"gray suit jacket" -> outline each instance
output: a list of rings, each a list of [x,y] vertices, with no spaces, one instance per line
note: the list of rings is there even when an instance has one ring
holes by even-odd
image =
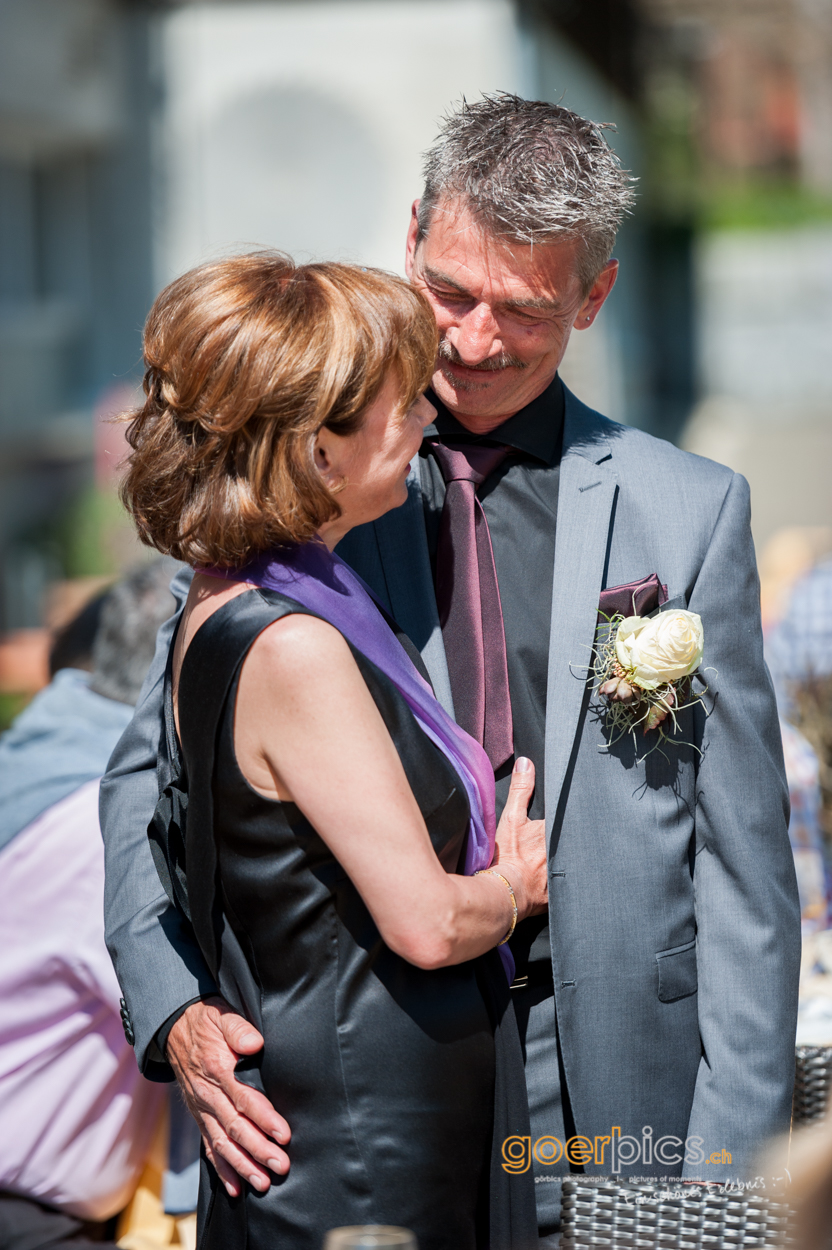
[[[576,1130],[596,1148],[586,1171],[607,1175],[612,1169],[606,1138],[621,1133],[664,1140],[651,1164],[643,1157],[628,1173],[702,1176],[713,1179],[742,1172],[767,1134],[788,1128],[792,1089],[800,933],[796,882],[787,832],[788,805],[776,708],[763,656],[747,482],[733,472],[594,413],[567,391],[559,494],[547,705],[545,803],[550,852],[550,918],[557,1024]],[[144,832],[157,796],[153,769],[160,732],[161,676],[171,625],[161,631],[158,652],[132,725],[118,746],[102,786],[102,822],[107,850],[107,939],[135,1026],[137,1056],[149,1075],[159,1060],[150,1041],[169,1013],[212,985],[189,928],[161,891]],[[698,708],[682,714],[683,738],[700,748],[674,748],[639,761],[630,741],[604,749],[604,724],[585,679],[601,590],[656,572],[668,587],[670,604],[698,612],[704,623],[709,717]],[[447,669],[433,592],[417,469],[406,505],[347,536],[338,551],[365,577],[423,655],[441,701],[451,707]]]

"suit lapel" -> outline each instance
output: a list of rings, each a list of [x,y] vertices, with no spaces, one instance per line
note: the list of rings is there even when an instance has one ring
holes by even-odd
[[[419,649],[432,680],[437,699],[452,717],[454,713],[447,662],[437,610],[425,526],[419,474],[420,458],[416,457],[408,481],[408,498],[405,504],[379,518],[374,525],[379,552],[393,616],[399,625]]]
[[[585,666],[589,664],[596,626],[599,598],[602,588],[617,484],[609,434],[616,427],[582,404],[564,387],[566,397],[563,452],[560,473],[548,672],[545,765],[545,815],[547,831],[551,833],[578,726],[587,682]]]
[[[565,388],[564,447],[560,473],[547,691],[545,801],[547,829],[551,830],[577,729],[585,687],[580,666],[589,663],[595,631],[617,484],[609,433],[615,426],[585,406]],[[454,715],[448,669],[435,598],[425,527],[417,456],[408,481],[408,501],[373,524],[393,617],[421,651],[440,703]]]

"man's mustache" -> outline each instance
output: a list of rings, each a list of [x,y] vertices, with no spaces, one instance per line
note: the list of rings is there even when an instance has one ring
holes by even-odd
[[[440,340],[437,354],[440,359],[473,370],[485,372],[496,372],[510,367],[522,369],[528,367],[526,362],[508,353],[503,352],[497,356],[473,365],[462,360],[458,352],[448,340],[444,338]]]

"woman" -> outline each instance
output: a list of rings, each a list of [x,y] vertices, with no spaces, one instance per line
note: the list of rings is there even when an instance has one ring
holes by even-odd
[[[332,549],[347,531],[405,502],[407,473],[433,409],[423,397],[435,360],[436,330],[427,304],[408,284],[379,272],[332,264],[296,266],[281,256],[255,254],[204,266],[173,282],[154,304],[145,332],[146,401],[129,426],[133,451],[123,490],[143,540],[197,568],[169,665],[170,693],[188,791],[187,836],[179,837],[181,797],[169,792],[156,825],[171,889],[185,908],[224,996],[262,1031],[266,1046],[247,1074],[291,1124],[292,1144],[276,1152],[275,1181],[268,1194],[232,1199],[205,1165],[202,1183],[213,1186],[199,1245],[222,1250],[247,1246],[318,1250],[329,1227],[363,1223],[400,1223],[415,1230],[422,1250],[522,1247],[536,1237],[530,1178],[505,1175],[498,1151],[508,1134],[529,1134],[518,1047],[498,948],[519,920],[547,906],[543,824],[525,819],[534,769],[521,760],[494,851],[493,774],[482,749],[453,723],[434,699],[416,652]]]

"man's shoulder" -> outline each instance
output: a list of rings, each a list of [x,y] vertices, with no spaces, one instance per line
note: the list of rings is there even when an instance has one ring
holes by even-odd
[[[684,450],[669,442],[636,427],[621,424],[592,409],[567,391],[566,424],[566,445],[575,445],[580,449],[581,442],[602,445],[614,462],[616,475],[630,486],[640,484],[655,494],[657,488],[665,492],[676,486],[714,492],[723,497],[737,474],[727,466]]]

